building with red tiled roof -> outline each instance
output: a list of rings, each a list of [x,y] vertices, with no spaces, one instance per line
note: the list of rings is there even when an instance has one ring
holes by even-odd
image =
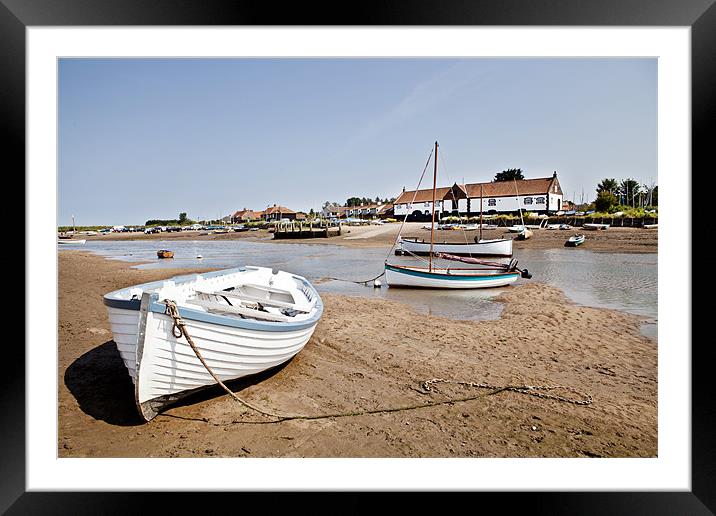
[[[275,221],[283,219],[296,220],[296,212],[286,207],[274,204],[266,209],[263,214],[263,219],[267,221]]]
[[[563,194],[555,171],[551,177],[511,181],[463,184],[455,184],[451,187],[436,188],[435,197],[435,211],[438,216],[455,215],[469,215],[482,213],[512,213],[520,210],[541,213],[553,213],[562,210]],[[414,191],[403,191],[394,202],[394,212],[396,216],[414,215],[418,217],[431,216],[432,210],[433,188]]]
[[[231,216],[231,223],[239,223],[254,220],[260,219],[262,212],[256,212],[249,209],[245,208],[236,212]]]

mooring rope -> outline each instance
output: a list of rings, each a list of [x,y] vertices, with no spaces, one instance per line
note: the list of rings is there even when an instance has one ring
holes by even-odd
[[[248,408],[266,416],[276,418],[277,422],[300,419],[305,420],[311,420],[403,411],[473,400],[506,391],[510,391],[542,398],[579,405],[588,405],[592,403],[592,397],[588,394],[584,394],[572,388],[564,386],[502,385],[450,380],[435,377],[420,384],[426,394],[431,392],[431,386],[438,383],[452,384],[483,389],[490,389],[490,393],[450,399],[441,401],[421,403],[404,406],[374,409],[369,409],[313,415],[301,415],[279,414],[256,406],[239,397],[224,384],[211,369],[204,359],[191,337],[186,330],[186,324],[181,317],[177,306],[174,301],[166,299],[162,301],[166,306],[166,312],[173,320],[172,334],[178,339],[184,336],[197,357],[210,375],[233,399]],[[582,397],[582,399],[574,399],[547,392],[558,389],[568,391]]]
[[[413,196],[410,206],[412,206],[415,202],[416,197],[428,166],[434,150],[431,150],[428,157]],[[409,214],[407,211],[400,227],[396,238],[388,252],[383,263],[387,263],[388,258],[399,240],[404,226],[407,220]],[[351,280],[341,278],[329,277],[325,277],[325,279],[348,282],[359,284],[366,284],[376,280],[385,274],[385,269],[379,275],[371,279],[363,281]]]
[[[363,281],[354,280],[350,280],[342,278],[330,277],[325,277],[321,279],[327,279],[339,281],[349,282],[359,284],[366,284],[368,283],[376,280],[385,274],[385,271],[382,271],[379,275],[373,278]]]

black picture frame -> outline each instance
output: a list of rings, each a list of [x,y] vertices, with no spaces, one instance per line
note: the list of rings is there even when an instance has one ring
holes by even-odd
[[[180,1],[103,0],[90,3],[80,0],[0,0],[0,105],[8,171],[25,170],[25,29],[32,26],[203,25],[394,25],[607,26],[682,26],[692,28],[692,170],[709,170],[710,130],[716,119],[716,7],[713,0],[602,0],[590,2],[571,0],[477,0],[469,3],[457,0],[432,0],[365,2],[348,6],[339,2],[292,3],[278,7],[270,2]],[[525,510],[534,514],[713,514],[716,509],[715,412],[712,392],[708,382],[713,373],[712,344],[706,339],[692,347],[692,489],[688,492],[575,492],[469,493],[480,497],[481,507],[493,501],[512,510]],[[0,426],[0,509],[10,514],[106,514],[138,512],[156,500],[163,510],[218,510],[215,505],[233,494],[205,493],[143,493],[25,492],[25,350],[6,341],[4,358],[12,367],[6,368],[0,400],[3,422]],[[700,304],[692,297],[692,322],[707,320],[709,304]],[[695,191],[690,203],[693,220],[704,220],[705,208],[699,205]],[[300,504],[296,492],[286,496],[271,496],[272,508],[278,502]],[[349,506],[352,512],[366,507],[358,502]],[[697,270],[696,255],[691,253],[692,270]],[[421,503],[423,497],[413,492],[411,500]],[[691,342],[673,342],[668,345],[690,346]],[[697,178],[691,175],[692,189],[697,188]],[[700,235],[692,232],[692,243]]]

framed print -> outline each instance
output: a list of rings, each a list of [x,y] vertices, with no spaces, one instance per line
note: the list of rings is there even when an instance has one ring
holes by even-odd
[[[670,2],[494,2],[361,5],[350,19],[317,5],[277,9],[215,2],[171,7],[112,1],[99,6],[37,1],[2,3],[3,109],[14,167],[26,170],[26,349],[12,355],[5,391],[3,510],[13,513],[98,512],[177,491],[206,492],[195,500],[174,498],[185,508],[215,492],[464,492],[503,499],[542,513],[713,513],[713,406],[707,385],[710,345],[692,345],[693,322],[706,317],[691,280],[703,266],[692,252],[703,205],[692,170],[705,168],[708,127],[713,119],[716,8],[710,1]]]

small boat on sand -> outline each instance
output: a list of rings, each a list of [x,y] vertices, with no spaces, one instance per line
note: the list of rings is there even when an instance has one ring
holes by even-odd
[[[78,239],[66,238],[60,237],[58,240],[58,244],[85,244],[86,240],[87,239]]]
[[[570,237],[565,243],[564,245],[567,247],[575,247],[581,245],[585,240],[585,236],[582,234],[578,234],[580,235],[575,235]]]
[[[129,287],[106,294],[104,298],[115,344],[134,384],[134,398],[139,413],[148,422],[168,405],[198,390],[231,380],[262,372],[286,362],[302,350],[312,335],[323,312],[323,304],[316,290],[305,278],[286,272],[263,267],[246,266],[237,268],[184,276]],[[180,317],[182,325],[178,326],[176,317]]]
[[[173,258],[175,254],[171,251],[167,250],[158,250],[157,253],[158,258]]]
[[[517,240],[526,240],[532,237],[533,236],[533,232],[532,230],[525,227],[524,231],[519,232],[515,238]]]
[[[584,223],[586,224],[583,224],[583,229],[588,230],[605,230],[609,228],[611,226],[608,224]]]
[[[644,224],[643,227],[645,229],[658,229],[658,223],[656,224]]]

